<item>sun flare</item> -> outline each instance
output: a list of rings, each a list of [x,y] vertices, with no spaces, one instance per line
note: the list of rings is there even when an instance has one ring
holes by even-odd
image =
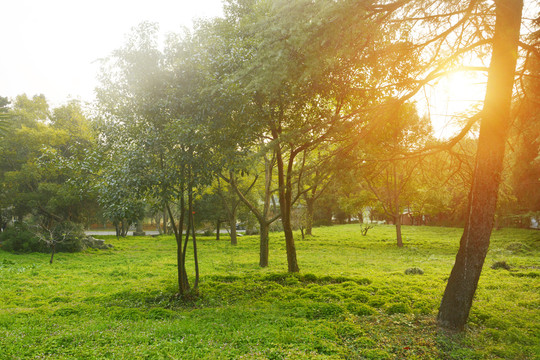
[[[484,74],[468,72],[455,72],[441,78],[438,82],[431,87],[426,89],[424,96],[427,103],[427,111],[432,121],[436,136],[442,138],[448,138],[460,130],[462,124],[470,114],[478,110],[481,106],[485,96],[486,78]]]

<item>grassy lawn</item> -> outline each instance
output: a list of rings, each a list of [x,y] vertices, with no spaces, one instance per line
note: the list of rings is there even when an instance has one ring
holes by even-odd
[[[15,255],[0,250],[0,359],[36,358],[65,359],[138,359],[506,359],[540,359],[540,231],[509,229],[494,231],[466,333],[447,336],[436,329],[435,320],[439,303],[458,248],[461,229],[430,227],[404,227],[404,249],[395,247],[393,226],[378,226],[362,237],[358,224],[313,229],[315,236],[296,241],[301,274],[287,276],[284,238],[278,232],[271,237],[270,268],[258,268],[258,237],[240,237],[238,246],[233,247],[226,241],[200,237],[201,297],[188,305],[174,300],[176,289],[175,243],[172,237],[130,237],[118,240],[114,237],[105,237],[115,248],[111,250],[94,250],[75,254],[61,253],[56,255],[54,264],[48,265],[48,254]],[[511,270],[490,268],[497,261],[505,261]],[[424,274],[404,274],[409,268],[421,268]]]

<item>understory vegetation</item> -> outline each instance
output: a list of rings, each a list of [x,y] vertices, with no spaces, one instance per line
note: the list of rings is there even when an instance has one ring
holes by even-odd
[[[537,359],[540,352],[540,231],[505,229],[494,232],[466,332],[457,335],[447,334],[437,329],[435,317],[459,244],[460,228],[404,227],[404,248],[396,248],[393,226],[378,226],[362,237],[360,226],[352,224],[317,229],[303,241],[298,234],[299,261],[304,265],[302,273],[288,274],[283,234],[275,233],[270,236],[270,267],[258,267],[258,236],[243,236],[234,248],[226,238],[220,241],[203,237],[198,244],[201,256],[199,296],[188,303],[177,300],[175,241],[172,236],[115,238],[103,237],[115,247],[107,250],[88,249],[79,253],[59,253],[54,263],[49,266],[47,254],[36,253],[21,255],[0,251],[0,359],[37,358],[65,359],[70,358],[241,359]]]

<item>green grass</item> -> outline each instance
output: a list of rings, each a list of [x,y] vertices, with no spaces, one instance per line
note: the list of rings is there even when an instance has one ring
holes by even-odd
[[[43,359],[138,359],[536,359],[540,359],[540,232],[514,229],[495,230],[466,331],[458,335],[448,335],[437,330],[434,319],[459,243],[461,229],[428,227],[404,227],[404,249],[396,248],[392,226],[378,226],[362,237],[358,224],[314,229],[315,236],[296,241],[301,274],[286,275],[285,243],[281,233],[271,236],[270,268],[258,268],[258,237],[241,237],[237,247],[232,247],[226,240],[216,241],[210,238],[199,238],[199,253],[201,270],[200,299],[188,304],[175,300],[176,286],[175,241],[170,237],[132,237],[121,239],[106,237],[115,249],[56,255],[54,264],[48,265],[48,254],[15,255],[0,250],[0,359],[38,358]],[[510,269],[491,269],[491,265],[504,260]],[[421,269],[423,274],[413,271],[406,275],[405,270],[413,268]]]

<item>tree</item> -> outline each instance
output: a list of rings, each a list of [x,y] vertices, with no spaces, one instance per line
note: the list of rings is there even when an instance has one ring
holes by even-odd
[[[9,116],[8,113],[7,115],[9,102],[8,98],[0,96],[0,136],[4,136],[7,132],[9,124],[8,119],[9,121]]]
[[[463,329],[468,317],[488,247],[496,208],[497,196],[502,169],[506,139],[510,124],[510,112],[520,30],[523,1],[499,0],[496,3],[496,20],[492,54],[488,77],[488,81],[482,116],[476,160],[476,166],[469,198],[468,215],[456,260],[446,287],[437,318],[439,326],[447,329],[459,331]]]
[[[105,124],[101,139],[110,152],[109,158],[118,157],[127,171],[121,173],[137,199],[153,198],[153,202],[160,201],[170,218],[177,245],[177,255],[179,296],[184,297],[197,293],[199,278],[198,258],[194,216],[194,199],[197,191],[210,182],[212,168],[203,124],[204,114],[201,110],[203,100],[198,95],[201,77],[196,59],[188,56],[189,43],[188,38],[176,42],[177,38],[170,40],[164,52],[160,51],[157,40],[157,26],[144,22],[133,31],[126,45],[115,52],[104,65],[100,87],[97,92],[101,113]],[[186,268],[187,246],[192,239],[195,278],[193,287],[190,286]],[[176,212],[179,219],[173,218]]]
[[[472,175],[474,171],[474,157],[477,143],[476,139],[465,137],[450,151],[437,153],[424,157],[418,168],[418,177],[415,183],[415,197],[408,199],[407,205],[413,217],[417,224],[422,224],[463,226],[464,222],[467,203],[468,190],[471,186]]]
[[[390,102],[389,107],[388,118],[379,125],[373,134],[365,140],[363,145],[360,145],[360,160],[365,163],[360,167],[360,174],[364,181],[366,189],[370,190],[377,199],[386,215],[392,219],[396,229],[396,239],[398,248],[403,246],[401,228],[403,212],[410,199],[415,196],[416,185],[414,181],[418,174],[418,168],[423,159],[422,157],[402,160],[397,159],[402,155],[416,148],[423,147],[429,142],[432,130],[427,118],[419,118],[414,104],[394,104]]]
[[[517,116],[514,124],[513,145],[515,149],[512,173],[512,183],[517,202],[517,213],[528,217],[532,213],[540,213],[540,194],[537,190],[540,186],[540,115],[538,111],[538,100],[540,96],[540,85],[538,81],[540,74],[540,52],[538,42],[540,38],[540,32],[538,31],[530,35],[530,41],[537,44],[526,54],[523,71],[528,73],[519,76],[518,81],[520,96],[517,107]],[[537,29],[540,25],[540,15],[535,21]],[[533,49],[537,51],[535,56]]]
[[[231,187],[230,183],[227,190],[225,189],[219,177],[217,179],[217,186],[216,190],[218,194],[222,201],[223,206],[226,212],[230,230],[231,245],[236,246],[237,244],[237,215],[239,206],[241,201]],[[234,172],[230,171],[229,175],[230,179],[234,179]],[[233,181],[235,180],[230,180],[229,183]]]
[[[226,15],[228,22],[237,25],[235,30],[242,39],[240,52],[246,60],[241,63],[227,63],[232,70],[225,78],[232,83],[239,84],[245,101],[239,114],[249,114],[233,118],[229,125],[239,131],[240,127],[249,131],[247,135],[254,141],[263,141],[268,154],[275,154],[280,215],[284,231],[289,272],[299,272],[291,220],[293,206],[302,194],[298,192],[300,181],[299,165],[302,154],[307,154],[323,144],[337,141],[336,137],[346,128],[351,129],[357,122],[361,122],[357,105],[361,104],[366,99],[357,88],[367,81],[370,73],[362,62],[368,47],[363,43],[350,41],[349,46],[345,51],[340,46],[349,39],[364,40],[377,35],[363,16],[364,12],[361,6],[352,11],[342,2],[329,4],[323,1],[278,2],[273,4],[244,2],[230,2]],[[228,89],[227,85],[220,88]]]
[[[12,215],[21,220],[27,215],[31,215],[47,228],[51,228],[57,223],[65,221],[88,223],[97,210],[95,203],[95,195],[89,183],[84,180],[88,172],[82,165],[87,150],[95,145],[94,135],[78,104],[70,104],[56,109],[50,114],[44,97],[38,96],[30,100],[25,96],[18,96],[11,116],[18,124],[10,129],[10,136],[3,141],[0,147],[1,166],[0,171],[2,186],[5,197],[3,207],[11,209]],[[75,116],[79,120],[71,127],[57,126],[57,122],[70,123]]]
[[[257,198],[251,200],[248,195],[258,179],[259,175],[258,173],[249,187],[242,189],[239,183],[238,178],[232,171],[229,177],[221,175],[222,179],[227,182],[236,193],[240,199],[250,210],[256,218],[259,224],[260,246],[259,267],[267,267],[269,264],[269,229],[271,224],[277,220],[280,216],[274,206],[274,211],[272,211],[272,197],[274,192],[273,187],[273,174],[275,161],[275,157],[269,158],[265,153],[264,158],[264,188],[260,190]]]
[[[71,222],[57,223],[54,227],[48,228],[42,225],[37,227],[36,231],[34,233],[40,241],[50,248],[51,254],[49,262],[51,265],[53,262],[54,256],[59,246],[71,244],[73,248],[73,243],[79,243],[80,247],[82,247],[81,241],[84,234],[82,228]]]
[[[322,196],[335,177],[335,170],[330,166],[331,158],[331,150],[320,148],[308,155],[305,151],[299,166],[299,180],[298,193],[302,195],[303,204],[305,205],[304,217],[302,226],[305,226],[305,235],[312,235],[313,221],[316,201]]]

